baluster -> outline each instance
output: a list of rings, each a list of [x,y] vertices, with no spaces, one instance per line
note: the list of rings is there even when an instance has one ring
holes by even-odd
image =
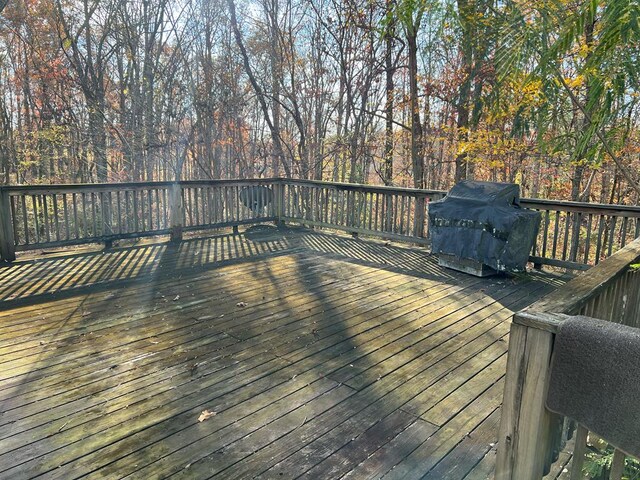
[[[63,211],[65,228],[65,232],[66,240],[69,241],[70,239],[70,230],[68,208],[68,202],[67,195],[63,193],[62,197],[63,205]]]
[[[235,216],[234,220],[237,222],[240,220],[241,216],[240,212],[239,191],[239,187],[235,186],[236,187],[232,187],[234,192],[233,199],[235,203]]]
[[[147,230],[149,231],[153,231],[154,230],[153,225],[153,200],[152,191],[149,187],[146,191],[148,203],[148,226]],[[144,190],[142,193],[144,194]]]
[[[206,200],[206,195],[208,195],[208,187],[205,186],[200,188],[201,196],[201,202],[202,220],[201,225],[206,225],[207,223],[207,209],[209,208],[209,204]]]
[[[80,228],[78,218],[78,210],[77,195],[76,193],[72,193],[72,203],[74,219],[74,224],[75,238],[78,239],[80,238]]]
[[[570,214],[569,212],[565,212],[565,223],[564,234],[563,243],[562,260],[566,260],[567,258],[567,251],[569,235],[570,221]]]
[[[624,471],[625,461],[625,454],[616,448],[614,451],[609,478],[609,480],[621,480]]]
[[[570,257],[570,261],[576,262],[578,254],[580,234],[582,221],[582,212],[576,212],[572,215],[574,223],[574,228],[572,229],[571,248]]]
[[[375,193],[375,210],[374,227],[374,231],[378,231],[378,223],[380,210],[379,209],[379,193]]]
[[[541,255],[543,258],[546,257],[548,235],[550,216],[550,212],[549,210],[545,210],[545,214],[544,227],[542,241],[542,251]]]
[[[399,224],[399,228],[398,232],[400,235],[404,234],[404,223],[405,201],[405,197],[404,195],[400,195],[400,207]]]
[[[92,224],[93,228],[92,235],[94,237],[98,236],[97,224],[97,220],[96,197],[95,192],[91,192],[90,196],[91,200],[91,206]]]
[[[108,234],[113,236],[114,232],[113,223],[114,225],[113,216],[114,215],[113,208],[113,191],[109,191],[106,193],[107,203],[107,209],[106,213],[107,221]]]
[[[623,217],[623,222],[621,234],[621,242],[620,247],[622,248],[626,245],[627,227],[629,218],[627,217]]]
[[[133,230],[134,233],[139,233],[138,201],[136,189],[131,189],[132,205]]]
[[[37,199],[35,195],[31,195],[33,211],[34,213],[35,235],[36,244],[37,243],[41,243],[40,238],[40,225],[38,211]]]
[[[399,195],[395,193],[394,198],[394,205],[392,215],[392,223],[393,227],[392,229],[392,233],[398,233],[398,207]]]
[[[125,213],[125,223],[126,233],[130,233],[133,229],[132,223],[133,221],[131,214],[130,202],[130,195],[129,190],[124,190]]]
[[[348,205],[347,203],[348,191],[341,190],[340,192],[342,199],[339,203],[340,208],[341,206],[340,225],[347,226],[348,220]]]
[[[21,195],[21,202],[23,214],[23,220],[25,239],[25,245],[29,245],[30,243],[29,235],[28,220],[28,213],[26,203],[26,195]]]
[[[381,222],[381,230],[384,232],[389,232],[389,195],[385,193],[382,197]]]
[[[188,221],[189,209],[190,211],[189,204],[189,190],[186,184],[184,187],[181,187],[180,194],[182,198],[182,206],[183,204],[182,214],[183,218],[182,218],[181,222],[185,228],[189,225]],[[173,206],[175,200],[170,198],[170,202]],[[173,223],[173,219],[169,221]],[[169,218],[171,219],[171,213]]]
[[[121,197],[121,191],[117,189],[116,194],[117,209],[118,225],[118,234],[122,235],[123,231],[123,226],[122,228],[123,222],[122,216]]]
[[[195,225],[193,218],[194,209],[193,204],[193,197],[194,195],[193,188],[187,187],[186,186],[184,190],[185,192],[186,197],[187,195],[187,200],[189,208],[188,209],[188,226],[191,226]]]
[[[419,203],[416,197],[415,202],[412,202],[413,197],[407,196],[407,207],[406,230],[406,235],[411,237],[412,233],[411,223],[412,203],[415,209]],[[415,231],[417,227],[417,223],[412,230]],[[414,222],[416,219],[415,214],[414,216]]]
[[[586,234],[585,245],[584,262],[582,263],[588,264],[589,262],[589,254],[591,239],[593,214],[589,214],[588,217],[587,233]]]
[[[171,204],[170,206],[170,190],[171,186],[163,189],[163,211],[165,226],[165,228],[170,228],[170,223],[169,221]]]
[[[583,425],[578,425],[576,432],[575,444],[572,461],[572,467],[570,480],[580,480],[583,478],[582,471],[583,466],[587,449],[587,441],[588,431]]]
[[[327,223],[327,210],[329,207],[329,200],[327,197],[327,188],[321,187],[319,191],[320,193],[320,223]]]
[[[310,187],[306,190],[309,190],[309,202],[311,202],[311,207],[309,210],[309,217],[311,221],[316,221],[316,208],[318,208],[318,200],[316,196],[318,190],[314,187]]]
[[[598,264],[600,260],[601,255],[602,243],[602,237],[604,230],[605,223],[604,216],[605,215],[600,215],[599,223],[598,234],[596,249],[596,253],[595,264]]]
[[[58,213],[58,198],[55,192],[52,196],[53,207],[54,223],[56,241],[60,241],[60,231]]]
[[[617,217],[615,216],[611,216],[611,226],[609,234],[609,240],[608,251],[607,256],[611,256],[613,247],[615,229]]]
[[[182,229],[186,224],[186,207],[185,209],[186,202],[185,195],[187,195],[187,188],[185,185],[184,189],[178,182],[179,188],[179,199],[175,202],[171,203],[175,203],[179,206],[178,210],[181,214],[181,218],[178,222],[181,226],[180,235],[180,239],[182,239],[182,232],[181,234]]]
[[[346,212],[346,217],[345,221],[347,226],[351,226],[353,221],[353,210],[352,193],[349,189],[345,192],[346,196],[346,200],[345,204],[346,208],[345,214]]]
[[[556,211],[555,214],[555,218],[554,233],[553,238],[552,253],[552,257],[550,258],[556,258],[557,245],[559,232],[560,212],[561,211]]]
[[[7,192],[6,196],[5,201],[6,202],[8,198],[10,205],[13,233],[14,238],[12,242],[14,246],[20,244],[20,239],[19,241],[20,236],[18,230],[17,207],[18,201],[16,197],[10,196]],[[0,192],[0,196],[4,193]]]
[[[331,208],[331,223],[336,224],[338,223],[337,217],[338,199],[338,190],[336,189],[332,189],[331,192],[332,203]]]
[[[162,230],[163,226],[162,225],[161,206],[160,195],[160,190],[161,189],[158,188],[154,189],[155,194],[156,218],[156,230]]]
[[[196,186],[191,189],[193,198],[194,209],[195,221],[194,225],[196,226],[200,224],[199,212],[198,191],[198,187]]]
[[[368,218],[367,223],[367,228],[370,232],[371,231],[373,226],[373,198],[374,193],[365,193],[366,204],[368,212],[368,216],[364,218]]]
[[[226,185],[222,187],[221,194],[221,200],[222,204],[221,209],[222,218],[221,219],[222,223],[230,223],[229,209],[230,211],[229,205],[228,192],[228,188]]]
[[[218,217],[219,207],[219,203],[218,199],[220,194],[220,188],[218,187],[213,187],[212,195],[213,199],[213,215],[211,221],[214,224],[219,222]]]
[[[47,195],[42,193],[41,197],[44,220],[43,222],[45,237],[47,242],[51,242],[50,227],[50,220],[48,212],[48,207],[46,199]]]
[[[145,200],[144,190],[136,190],[135,195],[140,197],[140,214],[141,232],[145,232],[148,230],[146,224]]]
[[[105,192],[99,192],[100,206],[101,228],[101,235],[104,236],[108,235],[109,232],[107,226],[108,219],[106,203],[105,198],[106,197]]]

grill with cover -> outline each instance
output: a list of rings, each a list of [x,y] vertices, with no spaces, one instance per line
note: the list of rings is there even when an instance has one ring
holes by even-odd
[[[538,231],[541,216],[539,212],[520,208],[519,199],[519,185],[508,183],[464,181],[454,186],[444,199],[429,204],[429,221],[433,252],[439,254],[439,264],[481,276],[489,275],[499,271],[517,272],[524,271],[531,250]]]

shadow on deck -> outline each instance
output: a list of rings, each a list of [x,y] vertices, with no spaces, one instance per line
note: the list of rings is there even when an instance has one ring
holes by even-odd
[[[303,474],[311,478],[486,478],[492,472],[504,376],[510,315],[563,283],[568,278],[547,272],[519,278],[498,277],[481,279],[444,270],[425,251],[296,229],[283,231],[262,227],[241,234],[192,239],[175,246],[160,243],[23,261],[0,270],[0,478],[76,478],[80,476],[150,478],[174,476],[180,478],[295,478]]]

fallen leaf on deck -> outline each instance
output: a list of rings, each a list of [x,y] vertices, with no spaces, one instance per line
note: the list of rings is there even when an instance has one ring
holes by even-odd
[[[202,422],[217,414],[216,412],[212,412],[208,410],[203,410],[198,419],[199,422]]]
[[[235,305],[238,307],[245,307],[248,305],[244,302],[239,302]]]

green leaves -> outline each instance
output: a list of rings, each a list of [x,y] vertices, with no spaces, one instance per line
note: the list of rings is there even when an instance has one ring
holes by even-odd
[[[567,133],[554,135],[555,149],[564,151],[571,162],[598,167],[606,157],[611,157],[620,168],[616,154],[625,135],[621,133],[639,85],[638,59],[640,55],[640,0],[585,0],[574,6],[563,0],[548,0],[532,2],[521,0],[509,0],[499,12],[503,19],[501,40],[496,52],[497,76],[500,83],[508,81],[515,74],[524,74],[541,81],[547,104],[530,113],[539,116],[537,123],[542,126],[552,123],[565,126]]]

